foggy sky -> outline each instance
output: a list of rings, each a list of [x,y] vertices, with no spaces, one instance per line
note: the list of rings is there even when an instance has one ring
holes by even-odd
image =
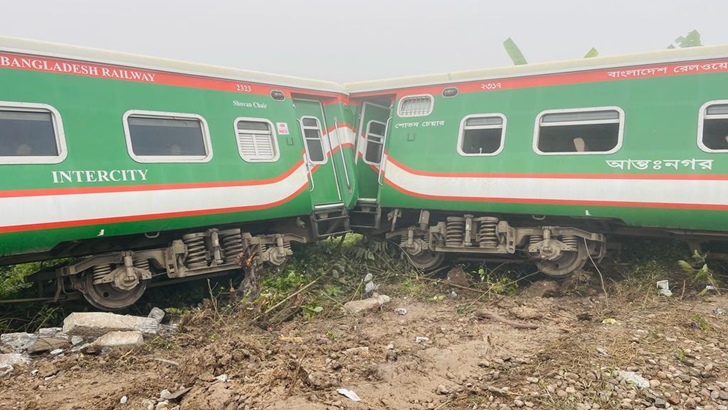
[[[259,0],[122,0],[27,0],[6,2],[0,15],[0,35],[35,39],[289,75],[343,82],[512,65],[502,45],[507,36],[514,39],[530,63],[580,58],[593,46],[601,56],[664,49],[677,37],[695,29],[701,33],[703,44],[728,44],[728,30],[725,23],[728,5],[725,0],[534,0],[528,1],[444,0]]]

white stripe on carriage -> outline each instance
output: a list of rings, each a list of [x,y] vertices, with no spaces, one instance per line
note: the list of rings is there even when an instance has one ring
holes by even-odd
[[[435,176],[413,174],[391,162],[387,162],[385,176],[399,187],[417,194],[440,197],[454,197],[478,199],[499,198],[509,198],[525,200],[553,200],[658,203],[669,204],[728,205],[728,180],[636,179],[548,178],[511,177],[507,178],[497,177]]]
[[[245,186],[171,189],[142,191],[71,194],[0,198],[0,213],[3,217],[4,227],[32,224],[40,224],[114,218],[120,218],[169,213],[211,211],[228,208],[266,206],[288,198],[308,183],[306,168],[301,164],[294,172],[283,179],[269,184]]]

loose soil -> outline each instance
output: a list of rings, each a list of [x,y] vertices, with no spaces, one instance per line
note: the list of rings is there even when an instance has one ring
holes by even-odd
[[[611,284],[606,298],[598,278],[591,276],[558,284],[547,279],[523,285],[514,295],[491,297],[446,280],[434,285],[439,296],[396,296],[382,308],[354,316],[338,308],[307,319],[300,315],[276,325],[252,320],[258,312],[246,310],[227,315],[212,307],[202,308],[185,317],[177,334],[149,339],[143,347],[91,355],[70,352],[60,357],[39,357],[0,380],[0,409],[175,409],[359,409],[439,409],[534,408],[538,409],[687,408],[721,409],[728,401],[727,379],[726,316],[716,309],[728,308],[728,298],[714,293],[698,296],[675,288],[673,297],[658,297],[655,290],[632,289],[630,283]],[[162,389],[173,393],[183,388],[192,388],[180,397],[158,405]],[[626,380],[619,372],[632,372],[649,382],[649,387],[639,387],[639,380]],[[340,388],[350,389],[362,399],[358,403],[336,392]]]

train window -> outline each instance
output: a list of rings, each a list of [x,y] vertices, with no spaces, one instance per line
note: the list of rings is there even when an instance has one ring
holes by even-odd
[[[398,108],[398,117],[406,117],[427,116],[433,111],[433,97],[430,95],[416,95],[404,97],[399,101]]]
[[[700,112],[701,120],[699,124],[698,143],[701,149],[708,152],[728,152],[728,101],[722,101],[718,102],[711,102],[706,104],[702,107]]]
[[[386,124],[382,122],[372,120],[368,122],[366,132],[366,146],[364,158],[365,162],[369,163],[378,164],[381,162],[386,129]]]
[[[322,134],[319,120],[315,117],[302,117],[300,122],[306,146],[306,152],[310,161],[314,163],[326,163],[326,158],[322,138]]]
[[[475,155],[479,156],[494,155],[498,154],[502,150],[505,131],[505,125],[506,121],[504,116],[500,114],[479,114],[465,117],[461,122],[458,144],[458,152],[462,155],[470,156]]]
[[[0,164],[40,164],[57,163],[63,161],[66,156],[65,143],[60,116],[56,110],[49,106],[43,104],[11,103],[0,102]]]
[[[139,111],[130,111],[125,114],[124,124],[129,152],[134,161],[146,163],[167,162],[208,162],[212,156],[207,125],[203,118],[198,115]]]
[[[273,129],[273,125],[268,120],[240,118],[236,122],[237,142],[239,154],[243,160],[250,162],[268,162],[277,161],[279,154],[277,143]]]
[[[621,146],[622,141],[624,113],[619,107],[600,107],[574,110],[552,110],[543,112],[536,118],[535,137],[533,147],[537,153],[547,155],[570,154],[609,154],[617,151]]]

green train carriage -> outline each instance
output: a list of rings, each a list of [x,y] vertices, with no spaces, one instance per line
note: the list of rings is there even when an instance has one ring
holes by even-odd
[[[0,37],[0,263],[8,264],[73,256],[91,256],[64,267],[47,278],[58,278],[58,293],[79,291],[96,307],[114,309],[130,305],[140,297],[151,279],[188,277],[269,263],[280,264],[291,254],[290,242],[304,242],[349,231],[347,210],[356,201],[357,190],[353,157],[353,135],[344,89],[338,84],[17,39]]]
[[[595,58],[576,61],[348,84],[352,106],[361,107],[357,131],[360,201],[353,213],[367,216],[359,226],[398,241],[417,265],[427,269],[438,265],[446,254],[492,259],[533,260],[545,274],[562,277],[583,266],[590,256],[596,260],[604,255],[607,238],[624,235],[679,236],[696,245],[709,240],[725,240],[728,233],[728,47],[701,47],[615,57]]]

